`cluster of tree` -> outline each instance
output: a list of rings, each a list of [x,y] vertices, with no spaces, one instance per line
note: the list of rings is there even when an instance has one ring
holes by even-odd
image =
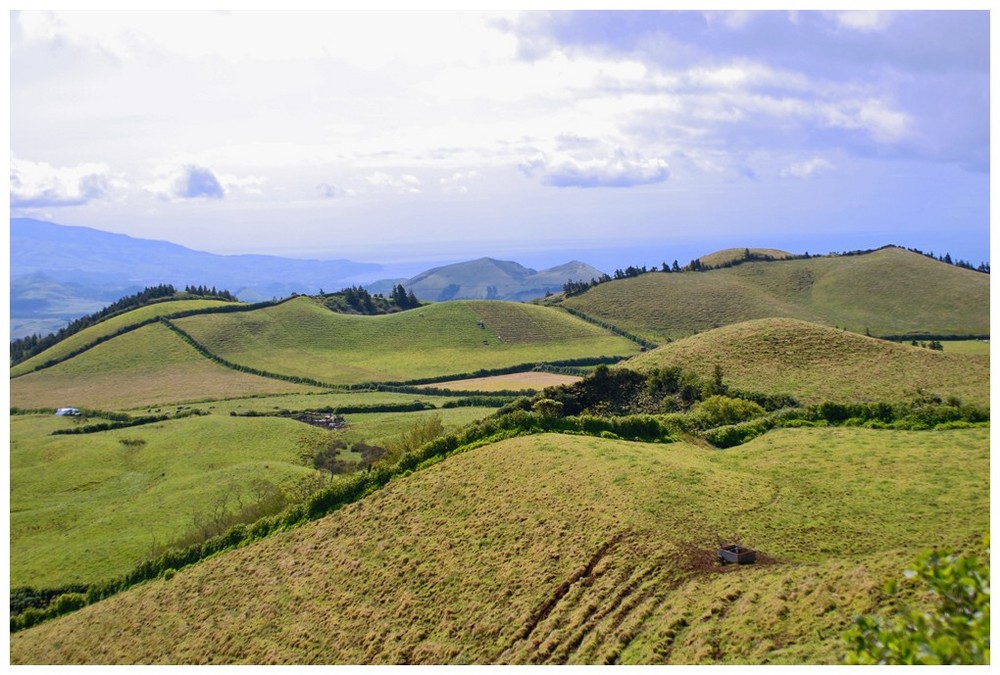
[[[684,266],[680,266],[676,258],[671,265],[664,261],[659,267],[635,266],[631,265],[623,269],[616,269],[613,276],[605,274],[600,277],[592,278],[589,282],[569,280],[563,287],[564,294],[568,297],[578,295],[595,286],[611,281],[637,277],[644,274],[657,272],[664,273],[701,272],[716,269],[728,268],[749,262],[772,261],[776,260],[775,256],[753,252],[746,248],[741,257],[716,265],[709,265],[704,263],[698,258],[694,259]],[[801,255],[790,255],[781,259],[807,259],[813,257],[807,252]]]
[[[213,286],[210,288],[203,285],[193,286],[195,285],[189,285],[184,287],[184,293],[193,296],[213,298],[230,301],[238,301],[237,297],[227,290],[220,290]]]
[[[369,469],[387,453],[386,448],[359,441],[354,443],[349,450],[346,442],[338,438],[328,446],[316,454],[313,459],[313,465],[317,470],[326,472],[332,475],[352,473],[356,471]],[[352,451],[361,455],[361,459],[357,461],[352,461],[342,456],[342,452]]]
[[[908,248],[907,250],[944,263],[958,267],[988,274],[990,273],[990,266],[988,262],[982,262],[977,266],[973,266],[971,262],[960,259],[953,259],[950,255],[950,253],[946,253],[942,256],[935,256],[933,252],[925,252],[915,248]]]
[[[321,289],[320,294],[328,308],[337,312],[363,314],[368,315],[385,314],[415,308],[422,306],[412,291],[407,292],[402,284],[394,285],[389,297],[379,294],[372,295],[367,289],[357,286],[345,288],[335,293],[326,293]]]
[[[938,340],[932,340],[928,342],[919,342],[916,340],[912,340],[910,346],[927,348],[933,350],[939,351],[943,351],[943,347],[942,343]]]

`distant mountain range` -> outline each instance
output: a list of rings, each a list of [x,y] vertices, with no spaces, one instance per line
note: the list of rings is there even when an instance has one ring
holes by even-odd
[[[169,283],[181,288],[187,285],[201,285],[229,290],[242,300],[252,302],[301,293],[339,290],[359,275],[377,273],[382,265],[345,260],[302,260],[263,255],[217,255],[162,241],[140,239],[85,227],[67,226],[26,218],[10,219],[11,338],[55,331],[70,320],[99,309],[124,296],[148,286]],[[559,291],[567,280],[589,280],[602,274],[598,269],[576,261],[539,272],[514,263],[487,258],[435,268],[410,279],[380,280],[366,286],[372,293],[387,293],[400,282],[424,301],[483,298],[526,301]]]

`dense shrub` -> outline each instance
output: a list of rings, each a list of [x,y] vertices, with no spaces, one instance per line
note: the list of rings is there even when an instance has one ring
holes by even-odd
[[[911,569],[907,570],[902,585],[892,580],[885,589],[890,596],[898,596],[905,586],[929,599],[933,605],[927,610],[910,607],[905,604],[895,614],[886,618],[870,616],[859,617],[845,636],[850,646],[849,662],[855,664],[990,664],[990,586],[989,537],[983,541],[985,552],[984,560],[974,556],[959,556],[947,551],[929,550],[920,555]]]
[[[737,424],[725,425],[704,431],[702,437],[717,448],[728,448],[743,444],[767,432],[774,426],[771,420],[764,418],[760,418]]]
[[[765,409],[755,402],[721,395],[713,395],[697,404],[693,410],[692,415],[702,427],[706,429],[723,425],[732,425],[765,415]]]

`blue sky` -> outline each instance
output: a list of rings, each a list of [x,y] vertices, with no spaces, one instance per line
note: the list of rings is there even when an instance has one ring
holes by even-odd
[[[361,260],[411,266],[490,255],[544,268],[576,257],[603,268],[689,259],[721,248],[757,246],[816,253],[895,243],[978,262],[989,260],[989,15],[986,11],[856,11],[478,12],[153,12],[15,13],[11,15],[11,214],[176,242],[199,250]]]

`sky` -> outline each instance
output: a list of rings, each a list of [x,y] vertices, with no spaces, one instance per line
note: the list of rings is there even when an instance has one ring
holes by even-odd
[[[10,16],[10,214],[170,241],[200,250],[374,262],[418,271],[430,263],[493,256],[540,268],[578,259],[604,269],[689,259],[727,247],[766,247],[814,254],[896,244],[978,262],[989,260],[989,13],[985,11],[529,11],[493,13],[447,11],[13,12]]]

